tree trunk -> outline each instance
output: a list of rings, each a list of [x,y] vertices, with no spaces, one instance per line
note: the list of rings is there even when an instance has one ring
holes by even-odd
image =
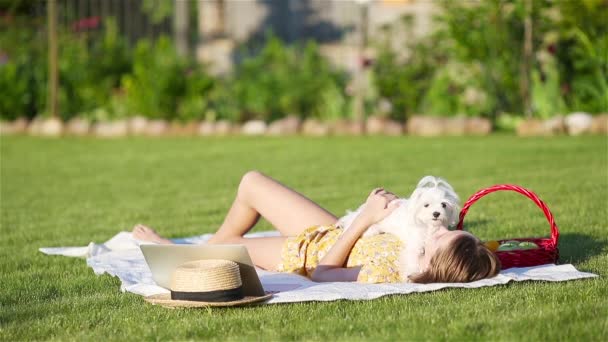
[[[525,9],[524,30],[524,38],[523,57],[521,65],[521,69],[520,90],[522,98],[524,110],[526,117],[531,118],[533,113],[530,92],[530,80],[532,68],[533,40],[532,4],[532,0],[524,0]]]
[[[48,21],[47,25],[48,35],[49,53],[48,58],[49,62],[48,79],[48,112],[52,117],[58,117],[58,60],[57,45],[56,0],[48,0],[47,13]]]
[[[357,66],[355,78],[354,109],[354,118],[357,123],[362,124],[365,119],[365,96],[367,92],[366,73],[364,62],[368,39],[368,32],[369,10],[367,2],[360,5],[360,36]]]

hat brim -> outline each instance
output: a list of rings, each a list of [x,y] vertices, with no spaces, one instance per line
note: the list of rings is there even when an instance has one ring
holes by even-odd
[[[208,307],[224,307],[239,306],[266,301],[273,296],[269,294],[261,296],[246,296],[243,298],[238,300],[226,302],[212,302],[194,301],[176,300],[172,300],[170,292],[165,294],[160,294],[148,296],[144,298],[146,301],[155,305],[159,305],[172,308],[183,307],[191,308]]]

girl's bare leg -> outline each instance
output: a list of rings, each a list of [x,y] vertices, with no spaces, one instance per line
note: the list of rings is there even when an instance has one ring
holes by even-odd
[[[236,197],[223,223],[214,236],[210,239],[208,243],[231,243],[242,244],[246,246],[255,264],[266,269],[275,269],[280,262],[281,250],[286,237],[297,235],[310,226],[332,224],[338,221],[336,217],[309,199],[275,180],[256,171],[250,171],[244,175],[239,186]],[[265,218],[281,233],[282,237],[256,238],[244,238],[243,236],[256,224],[260,217]]]
[[[284,236],[296,236],[305,229],[314,225],[328,225],[337,222],[336,217],[306,197],[271,178],[256,171],[250,171],[244,175],[238,188],[236,198],[224,221],[210,242],[215,242],[242,236],[250,230],[261,217],[267,220]]]
[[[337,222],[336,217],[309,199],[275,180],[256,171],[250,171],[244,175],[239,186],[236,197],[224,221],[214,236],[210,239],[208,243],[223,244],[242,244],[246,246],[255,264],[266,269],[274,269],[280,262],[281,249],[286,237],[297,235],[307,228],[316,225],[328,225]],[[256,238],[242,238],[256,223],[260,217],[264,217],[281,233],[282,237]],[[169,240],[164,239],[151,229],[146,227],[145,234],[154,239],[153,241],[163,243],[170,243]],[[138,236],[135,228],[133,235]]]
[[[219,242],[211,242],[218,244],[238,244],[245,245],[252,259],[253,263],[257,266],[267,270],[275,270],[280,262],[280,256],[283,244],[287,237],[270,237],[248,238],[238,236],[229,238]],[[143,225],[139,224],[134,227],[132,232],[134,237],[140,240],[153,242],[161,244],[174,244],[171,240],[162,237],[153,229]]]

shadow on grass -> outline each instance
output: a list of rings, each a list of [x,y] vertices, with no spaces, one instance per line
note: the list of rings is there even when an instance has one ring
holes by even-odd
[[[560,233],[559,242],[559,253],[560,251],[559,263],[563,264],[568,263],[582,263],[595,256],[602,254],[608,245],[608,240],[601,240],[590,235],[579,233]],[[477,230],[475,229],[479,227],[486,227],[490,220],[484,219],[477,220],[465,220],[464,226],[464,230],[470,231],[475,234],[483,234],[483,231]]]
[[[559,238],[560,263],[581,263],[597,255],[602,254],[604,249],[608,244],[608,242],[600,240],[589,235],[578,233],[562,233]]]
[[[478,227],[480,227],[487,226],[488,222],[491,222],[487,219],[485,219],[469,220],[465,219],[463,229],[469,231],[469,230],[473,230]]]

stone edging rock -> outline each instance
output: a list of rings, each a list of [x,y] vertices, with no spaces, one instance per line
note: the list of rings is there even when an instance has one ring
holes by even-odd
[[[572,136],[576,136],[584,134],[608,134],[608,113],[604,113],[593,116],[587,113],[581,112],[577,112],[564,116],[556,116],[547,120],[531,119],[523,121],[518,125],[516,132],[518,136],[546,136],[563,134],[567,134]]]
[[[309,118],[303,121],[296,116],[291,115],[268,124],[260,120],[252,120],[240,125],[224,120],[213,122],[170,123],[163,120],[150,120],[142,116],[135,116],[128,119],[91,123],[85,119],[75,117],[66,123],[54,118],[37,118],[29,122],[24,119],[18,119],[12,122],[0,122],[0,135],[21,134],[54,137],[65,135],[78,136],[86,136],[90,135],[103,138],[110,138],[128,136],[219,136],[234,135],[257,136],[265,135],[270,136],[304,135],[309,136],[350,135],[375,135],[398,136],[405,134],[415,136],[438,136],[489,135],[492,131],[491,121],[485,118],[413,116],[405,124],[380,116],[369,116],[363,124],[347,120],[339,120],[332,122],[324,122],[314,118]],[[523,120],[518,126],[516,132],[518,136],[541,136],[561,134],[577,135],[584,134],[608,134],[608,113],[592,116],[586,113],[579,112],[564,116],[557,116],[548,120]]]

